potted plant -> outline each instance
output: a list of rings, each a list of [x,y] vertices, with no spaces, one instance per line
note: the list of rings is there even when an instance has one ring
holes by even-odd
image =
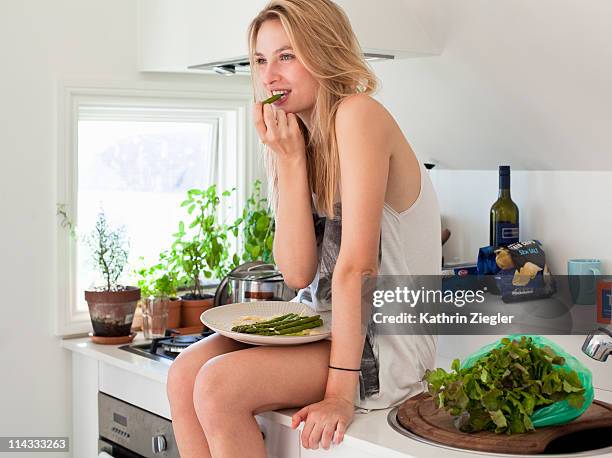
[[[119,337],[130,336],[132,323],[137,302],[140,298],[141,292],[138,287],[118,285],[118,280],[123,272],[128,260],[128,244],[125,238],[125,227],[114,229],[109,226],[104,211],[100,210],[95,226],[91,233],[85,237],[85,242],[90,247],[94,267],[104,280],[104,285],[85,291],[85,298],[87,302],[95,337]]]
[[[143,266],[135,270],[138,279],[137,284],[141,291],[141,298],[148,298],[153,297],[159,300],[164,300],[168,301],[168,315],[167,328],[178,328],[180,325],[181,299],[177,297],[178,281],[178,273],[170,267],[171,256],[168,250],[160,253],[158,263],[149,267]],[[141,257],[139,259],[142,263],[145,259]]]
[[[275,227],[275,220],[266,198],[261,196],[261,180],[255,180],[251,194],[247,201],[241,217],[233,225],[242,225],[242,254],[241,258],[244,262],[261,260],[266,263],[274,264],[273,251],[273,246]]]
[[[195,216],[187,227],[184,221],[179,221],[179,231],[172,235],[175,237],[170,254],[173,267],[181,271],[183,275],[179,279],[179,283],[189,286],[189,293],[182,296],[181,327],[200,325],[200,314],[213,305],[214,296],[203,292],[201,277],[219,279],[224,277],[234,264],[238,265],[239,259],[235,254],[230,260],[228,233],[237,234],[237,228],[233,225],[229,226],[219,222],[217,214],[220,203],[220,198],[217,193],[215,184],[205,190],[189,189],[186,200],[182,202],[181,207],[187,207],[188,214]],[[230,195],[231,191],[226,191],[221,194],[225,197]]]

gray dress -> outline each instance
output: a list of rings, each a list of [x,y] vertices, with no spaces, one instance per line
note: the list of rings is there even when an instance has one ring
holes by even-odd
[[[435,367],[436,337],[425,335],[390,335],[378,334],[376,324],[369,321],[361,361],[361,372],[358,391],[355,395],[355,405],[363,411],[387,408],[396,405],[424,390],[422,379],[425,369]],[[410,208],[399,214],[385,203],[382,218],[378,258],[379,264],[379,275],[441,275],[440,213],[434,189],[426,169],[421,165],[421,187],[419,196]],[[320,216],[315,210],[313,217],[317,246],[318,266],[314,280],[309,286],[299,291],[295,300],[307,304],[317,312],[332,318],[332,278],[335,265],[340,250],[342,225],[342,206],[339,201],[335,205],[336,214],[332,218]]]

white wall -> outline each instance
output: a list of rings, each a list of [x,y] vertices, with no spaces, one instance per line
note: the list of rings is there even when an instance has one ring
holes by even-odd
[[[56,207],[57,102],[58,82],[63,79],[78,80],[122,81],[129,84],[144,83],[182,88],[187,85],[204,89],[221,82],[226,88],[249,84],[246,78],[224,79],[220,76],[160,75],[141,75],[137,69],[136,0],[57,0],[52,2],[41,0],[0,1],[0,54],[2,61],[0,76],[0,131],[2,162],[0,168],[0,237],[2,249],[0,276],[3,294],[0,324],[1,366],[0,391],[0,431],[2,436],[19,435],[71,436],[70,410],[71,370],[68,352],[60,348],[58,338],[53,335],[57,292],[55,243],[57,226]]]
[[[607,34],[608,24],[612,23],[612,3],[602,0],[579,1],[575,0],[503,0],[492,2],[485,0],[403,0],[414,7],[432,37],[444,50],[440,56],[372,63],[382,84],[378,97],[393,114],[421,160],[439,162],[432,174],[438,191],[445,225],[454,233],[443,251],[447,260],[474,261],[479,247],[488,244],[488,211],[497,193],[497,168],[501,164],[512,165],[512,194],[520,209],[522,239],[539,238],[544,244],[555,273],[566,273],[566,260],[573,257],[600,257],[607,271],[612,274],[612,244],[607,242],[612,216],[612,94],[608,83],[612,80],[612,51]]]
[[[612,245],[609,241],[610,228],[612,228],[612,172],[560,171],[513,171],[511,177],[512,197],[519,207],[521,240],[539,239],[542,243],[553,273],[567,274],[567,260],[574,258],[598,258],[602,260],[605,273],[612,274]],[[444,225],[451,230],[452,235],[444,249],[445,260],[475,261],[480,247],[489,245],[489,208],[497,198],[498,176],[497,171],[462,171],[434,169],[431,173],[439,196]]]
[[[612,274],[612,244],[609,237],[612,224],[612,91],[609,86],[612,76],[612,51],[607,34],[612,18],[612,4],[606,1],[548,0],[502,0],[493,2],[485,0],[405,0],[419,10],[427,29],[445,49],[441,56],[372,64],[383,84],[378,97],[394,116],[420,159],[424,161],[438,160],[439,165],[431,174],[439,196],[444,225],[453,232],[444,250],[445,260],[476,261],[479,246],[488,245],[489,209],[497,196],[497,165],[512,165],[512,195],[520,210],[521,239],[536,238],[543,242],[553,273],[567,274],[567,258],[596,257],[602,259],[605,273]],[[556,336],[555,340],[580,359],[593,371],[595,387],[612,391],[612,362],[599,363],[583,355],[580,349],[584,336]],[[455,357],[464,357],[492,340],[495,336],[442,336],[439,342],[441,364]]]
[[[382,99],[397,117],[413,145],[424,159],[438,159],[441,166],[463,169],[491,169],[511,155],[510,165],[528,170],[612,170],[612,93],[609,83],[612,79],[612,47],[609,40],[609,26],[612,21],[612,3],[606,0],[403,0],[418,10],[427,30],[444,51],[440,56],[374,64],[382,80]]]

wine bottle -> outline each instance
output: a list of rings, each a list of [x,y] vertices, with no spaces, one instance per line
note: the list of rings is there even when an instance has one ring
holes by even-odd
[[[492,206],[490,212],[490,245],[495,247],[506,246],[519,241],[519,211],[517,205],[512,201],[510,193],[510,166],[499,166],[499,193],[498,198]]]

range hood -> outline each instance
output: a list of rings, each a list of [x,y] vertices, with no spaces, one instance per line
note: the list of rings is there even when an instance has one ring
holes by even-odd
[[[250,74],[250,64],[248,56],[225,60],[194,65],[188,67],[189,70],[212,70],[217,73],[223,75]],[[395,56],[391,54],[387,54],[366,52],[364,54],[366,61],[390,60],[395,59]]]
[[[247,31],[251,20],[268,4],[269,0],[231,0],[224,2],[209,0],[139,0],[139,70],[148,72],[221,73],[227,75],[249,74]],[[432,40],[420,19],[421,11],[425,7],[417,3],[425,0],[377,0],[374,8],[372,0],[333,0],[346,12],[364,55],[369,60],[417,58],[440,55],[442,48]]]

